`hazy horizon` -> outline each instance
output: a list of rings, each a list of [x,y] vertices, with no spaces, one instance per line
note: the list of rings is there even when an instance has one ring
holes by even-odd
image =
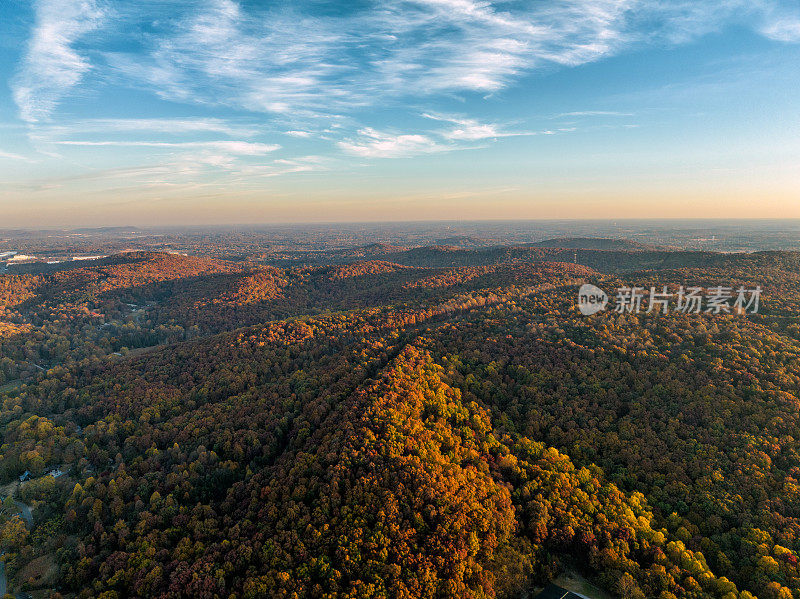
[[[81,226],[51,225],[27,226],[0,226],[0,231],[24,230],[66,231],[115,229],[119,230],[134,229],[148,231],[194,229],[224,229],[237,230],[242,229],[316,227],[332,226],[339,227],[396,225],[461,225],[465,226],[485,224],[490,225],[502,225],[507,224],[526,225],[564,223],[610,225],[624,224],[631,225],[659,224],[712,225],[736,225],[773,224],[779,228],[794,224],[800,227],[800,218],[744,217],[731,218],[685,217],[610,218],[531,218],[511,219],[505,218],[445,219],[345,220],[272,221],[234,222],[224,223],[208,222],[193,224],[134,224],[127,222],[114,222],[103,224]]]

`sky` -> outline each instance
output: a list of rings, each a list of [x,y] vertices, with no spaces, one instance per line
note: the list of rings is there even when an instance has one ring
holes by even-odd
[[[1,0],[0,15],[0,227],[154,225],[353,221],[584,218],[800,218],[800,3],[796,0],[311,0]]]

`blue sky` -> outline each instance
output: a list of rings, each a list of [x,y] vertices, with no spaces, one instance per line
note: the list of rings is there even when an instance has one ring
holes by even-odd
[[[0,7],[0,183],[0,226],[333,221],[452,218],[800,217],[800,2],[735,0],[530,0],[307,1],[5,0]]]

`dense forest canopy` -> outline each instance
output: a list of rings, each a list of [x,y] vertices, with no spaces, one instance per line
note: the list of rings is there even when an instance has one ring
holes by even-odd
[[[332,253],[300,265],[134,252],[44,272],[0,275],[0,485],[0,538],[10,586],[46,597],[521,598],[563,572],[579,572],[612,597],[800,599],[800,254],[791,252],[736,254],[670,251],[637,244],[598,244],[595,249],[576,239],[530,247],[457,248],[442,246],[408,249],[384,245]],[[674,288],[685,285],[763,288],[758,313],[618,313],[611,309],[583,317],[576,307],[578,286],[588,281],[610,292],[622,286]]]

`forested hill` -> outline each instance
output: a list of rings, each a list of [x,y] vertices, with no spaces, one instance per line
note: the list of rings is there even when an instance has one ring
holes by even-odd
[[[657,246],[627,239],[616,238],[574,237],[567,238],[555,238],[529,244],[530,246],[535,247],[563,248],[584,249],[609,250],[652,250],[659,249]]]
[[[18,501],[32,506],[33,524],[26,526],[13,502],[4,501],[0,516],[7,569],[15,589],[82,597],[523,598],[563,571],[579,572],[612,596],[644,598],[709,597],[733,599],[800,597],[800,440],[799,255],[785,252],[742,255],[698,254],[696,262],[662,259],[663,268],[649,268],[650,250],[623,253],[642,257],[630,272],[561,262],[510,260],[482,263],[487,251],[514,255],[519,249],[468,250],[425,249],[426,253],[474,256],[471,266],[420,266],[394,259],[289,268],[143,253],[127,262],[39,275],[0,276],[8,329],[0,339],[8,381],[2,388],[0,471],[3,485],[30,476],[13,490]],[[576,309],[577,287],[591,281],[612,293],[617,286],[762,285],[759,314],[617,313],[610,309],[586,318]]]
[[[552,240],[530,245],[482,247],[478,248],[444,245],[407,248],[377,244],[354,249],[319,252],[290,252],[270,255],[264,258],[269,264],[280,267],[290,267],[298,264],[309,265],[337,264],[368,260],[386,261],[414,267],[471,267],[515,263],[550,262],[576,263],[607,273],[619,273],[643,270],[677,269],[682,268],[735,267],[739,265],[778,261],[797,265],[799,252],[757,252],[745,254],[729,254],[709,251],[665,249],[625,240],[573,238],[575,239]]]

